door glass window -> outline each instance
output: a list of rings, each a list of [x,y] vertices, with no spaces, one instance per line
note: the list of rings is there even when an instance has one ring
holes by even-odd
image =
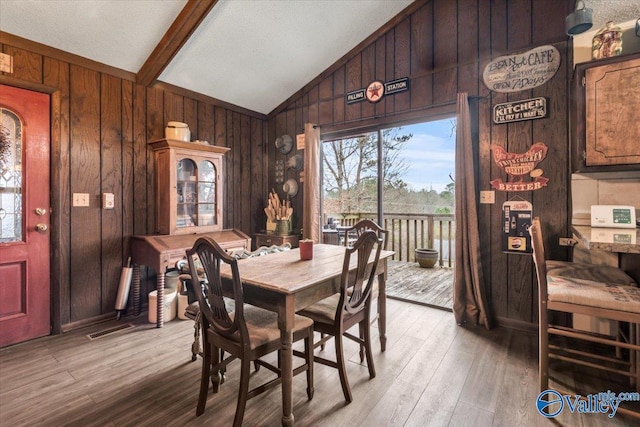
[[[23,241],[22,188],[22,154],[23,148],[22,134],[23,126],[17,115],[7,109],[0,108],[0,243]]]

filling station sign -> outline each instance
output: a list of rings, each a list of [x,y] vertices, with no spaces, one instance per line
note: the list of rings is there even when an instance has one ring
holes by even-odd
[[[409,78],[405,77],[388,82],[373,81],[365,88],[346,93],[346,103],[351,104],[361,102],[366,100],[371,103],[375,103],[381,100],[385,96],[407,91],[409,90]]]

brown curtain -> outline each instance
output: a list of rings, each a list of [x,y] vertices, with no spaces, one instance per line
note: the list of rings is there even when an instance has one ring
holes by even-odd
[[[455,158],[455,221],[456,219],[454,290],[453,310],[457,324],[462,324],[469,321],[484,325],[487,329],[491,328],[490,320],[486,309],[487,305],[484,290],[484,277],[480,254],[476,191],[476,179],[477,173],[474,167],[474,155],[468,97],[466,93],[459,93],[457,99],[457,124]]]
[[[317,243],[321,243],[320,224],[320,176],[320,131],[319,126],[307,123],[305,127],[304,171],[303,200],[303,238],[313,240]]]

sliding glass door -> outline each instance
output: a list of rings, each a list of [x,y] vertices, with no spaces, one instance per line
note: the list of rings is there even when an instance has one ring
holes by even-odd
[[[441,255],[439,263],[449,265],[453,257],[452,245],[453,241],[454,186],[455,117],[441,120],[390,128],[382,128],[371,132],[323,141],[322,172],[322,203],[325,241],[332,243],[344,243],[345,236],[340,232],[342,227],[353,225],[361,219],[371,219],[391,231],[390,242],[396,252],[395,260],[415,262],[415,248],[437,248]]]
[[[345,236],[340,232],[342,228],[355,224],[359,219],[368,218],[379,221],[379,168],[380,164],[378,147],[379,143],[378,131],[339,139],[323,141],[322,174],[322,197],[323,217],[325,241],[332,243],[344,243]]]

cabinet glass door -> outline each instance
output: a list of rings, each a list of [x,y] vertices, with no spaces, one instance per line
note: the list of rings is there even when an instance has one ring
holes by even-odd
[[[203,226],[216,225],[217,221],[216,214],[216,199],[217,185],[216,178],[217,174],[216,167],[211,161],[203,160],[198,164],[198,190],[197,199],[198,225]]]
[[[176,222],[176,227],[178,228],[195,226],[197,221],[197,170],[195,162],[190,159],[183,159],[178,162],[177,169],[177,202],[176,207],[177,211]]]

